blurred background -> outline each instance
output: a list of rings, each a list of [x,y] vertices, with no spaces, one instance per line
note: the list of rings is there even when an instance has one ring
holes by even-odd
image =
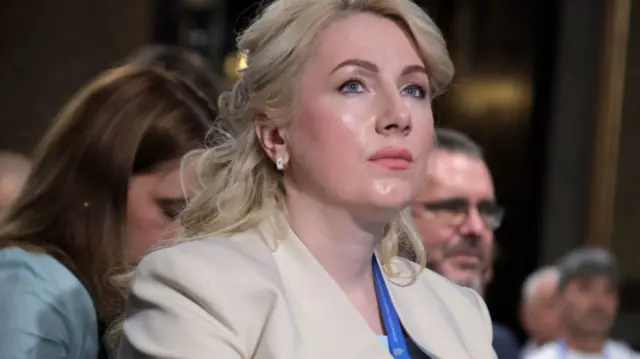
[[[635,344],[640,343],[640,332],[634,330],[640,321],[640,250],[640,187],[640,168],[635,159],[640,150],[640,101],[634,100],[640,96],[640,6],[631,6],[631,0],[418,0],[442,28],[458,72],[450,92],[435,101],[437,124],[465,131],[484,147],[495,179],[498,197],[508,210],[503,227],[496,233],[500,251],[487,300],[493,317],[523,335],[517,314],[522,280],[537,267],[554,261],[571,249],[588,243],[611,250],[618,258],[625,274],[620,314],[613,336]],[[116,64],[139,47],[152,42],[192,47],[205,55],[232,84],[237,59],[234,47],[235,35],[255,13],[257,2],[249,0],[60,0],[56,1],[4,0],[0,21],[0,120],[0,148],[29,153],[63,103],[87,80],[109,66]]]

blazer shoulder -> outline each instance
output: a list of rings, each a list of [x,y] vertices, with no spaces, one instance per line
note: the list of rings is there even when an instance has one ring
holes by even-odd
[[[154,250],[143,258],[138,267],[154,267],[155,262],[170,263],[179,266],[185,264],[198,267],[208,272],[215,269],[219,272],[223,270],[227,275],[229,270],[249,271],[256,270],[263,271],[267,269],[275,269],[272,251],[256,230],[245,232],[228,236],[210,236],[181,242]]]
[[[475,290],[461,286],[436,272],[429,269],[425,268],[420,273],[410,284],[429,288],[439,297],[442,304],[449,309],[452,314],[460,313],[462,308],[470,308],[472,312],[478,313],[482,323],[492,338],[492,323],[488,309],[484,301]],[[395,257],[392,262],[394,268],[397,269],[402,273],[415,273],[421,270],[419,265],[414,262],[402,257]],[[393,281],[398,285],[398,280]]]
[[[250,232],[225,237],[219,236],[213,236],[175,244],[171,246],[158,249],[146,255],[136,268],[133,284],[135,289],[136,283],[145,282],[151,282],[159,285],[163,284],[174,283],[186,292],[196,295],[207,295],[214,291],[224,291],[229,290],[238,296],[270,292],[275,286],[279,286],[281,279],[270,248],[263,242],[258,234]]]
[[[434,271],[427,268],[421,269],[418,264],[408,259],[401,257],[394,257],[391,263],[393,269],[399,273],[405,279],[395,278],[389,278],[396,284],[402,286],[413,284],[432,287],[439,294],[445,296],[464,297],[471,301],[476,307],[479,296],[474,290],[460,286],[447,278]],[[419,274],[414,278],[409,276],[412,274]]]
[[[421,280],[429,283],[439,295],[444,299],[443,303],[448,306],[452,306],[456,303],[466,303],[470,305],[476,313],[478,313],[490,337],[493,337],[492,321],[486,304],[480,295],[474,290],[457,284],[445,277],[429,269],[425,269],[421,275]],[[454,314],[458,308],[450,308]]]
[[[437,291],[443,295],[450,296],[463,297],[470,301],[474,306],[478,306],[479,295],[472,289],[460,285],[434,271],[429,269],[426,269],[421,273],[420,280],[428,282],[430,286],[434,287]]]
[[[129,296],[129,302],[119,354],[120,358],[159,357],[199,358],[204,353],[216,353],[217,357],[234,358],[247,357],[249,352],[254,348],[278,298],[280,278],[269,247],[260,242],[260,236],[253,233],[243,233],[227,237],[210,237],[182,243],[153,251],[142,260],[136,269]]]

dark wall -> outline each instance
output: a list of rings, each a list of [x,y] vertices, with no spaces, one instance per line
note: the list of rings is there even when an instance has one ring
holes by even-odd
[[[138,46],[147,41],[149,31],[149,11],[148,2],[143,0],[110,0],[96,1],[73,0],[55,1],[33,0],[4,0],[0,14],[0,77],[2,84],[0,88],[0,119],[2,126],[0,133],[0,147],[29,152],[60,107],[79,87],[95,74],[118,61]]]
[[[598,112],[598,102],[601,91],[600,84],[602,73],[602,57],[605,5],[605,0],[590,1],[586,4],[581,0],[567,0],[562,2],[559,33],[555,60],[556,70],[550,95],[552,100],[550,114],[549,142],[546,149],[547,169],[545,184],[541,257],[544,262],[550,262],[587,241],[587,225],[595,127],[595,123]]]

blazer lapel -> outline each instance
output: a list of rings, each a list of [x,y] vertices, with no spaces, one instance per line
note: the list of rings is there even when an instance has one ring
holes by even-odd
[[[270,239],[275,251],[274,256],[288,297],[298,298],[288,303],[294,317],[292,323],[301,334],[305,350],[305,358],[348,358],[391,359],[391,355],[379,340],[345,294],[295,234],[292,230],[282,231],[282,226],[272,225],[261,227],[265,240]],[[452,324],[453,320],[445,315],[447,309],[442,306],[433,288],[409,280],[385,279],[393,302],[403,326],[413,341],[435,359],[470,359],[470,354]],[[398,264],[398,269],[406,273],[409,269],[404,262]]]
[[[435,359],[466,359],[471,357],[452,324],[452,320],[445,315],[446,308],[442,307],[432,288],[415,283],[410,279],[394,279],[386,278],[388,287],[397,312],[404,328],[415,343]],[[403,268],[396,268],[403,272]],[[405,268],[404,272],[408,272],[408,268]]]

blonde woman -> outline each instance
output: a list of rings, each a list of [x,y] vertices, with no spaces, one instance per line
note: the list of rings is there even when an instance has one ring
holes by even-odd
[[[135,272],[119,355],[121,359],[176,358],[273,359],[494,358],[491,342],[491,321],[481,297],[425,269],[425,254],[405,210],[421,189],[434,134],[431,99],[448,85],[454,71],[439,30],[419,7],[408,0],[275,0],[239,38],[239,49],[248,53],[247,66],[234,89],[220,98],[221,117],[237,130],[237,136],[203,154],[200,169],[204,191],[190,203],[183,217],[183,239],[145,257]],[[401,234],[414,247],[418,264],[396,257]]]

